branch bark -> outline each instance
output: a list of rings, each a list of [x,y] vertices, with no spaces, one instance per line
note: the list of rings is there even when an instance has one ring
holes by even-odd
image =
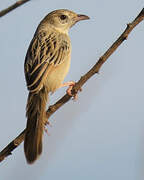
[[[5,9],[1,11],[0,12],[0,17],[4,16],[5,15],[18,7],[31,0],[20,0],[18,1],[12,5]]]
[[[84,75],[80,78],[80,79],[75,85],[72,90],[72,94],[75,95],[81,88],[94,74],[98,73],[101,67],[110,56],[128,37],[128,36],[133,29],[143,20],[144,20],[144,7],[142,10],[136,18],[130,23],[129,23],[124,31],[119,37],[106,52],[102,55],[94,66]],[[21,132],[19,136],[18,136],[10,143],[0,152],[0,161],[4,160],[4,158],[11,154],[11,152],[23,142],[25,134],[25,130],[22,132]],[[50,106],[49,107],[47,111],[46,110],[47,119],[49,119],[51,115],[55,113],[59,108],[68,102],[71,98],[68,94],[65,94],[62,98],[57,101],[54,105]],[[45,122],[48,123],[48,122],[49,121]]]

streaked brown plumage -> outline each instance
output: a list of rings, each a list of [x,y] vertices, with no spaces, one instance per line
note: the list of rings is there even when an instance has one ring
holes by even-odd
[[[66,10],[57,10],[48,14],[40,23],[38,27],[30,44],[25,60],[24,68],[27,85],[29,92],[26,110],[27,123],[24,144],[24,149],[26,158],[28,163],[33,163],[42,152],[42,140],[45,118],[45,113],[46,105],[48,98],[48,93],[53,92],[61,86],[63,81],[65,77],[68,72],[70,65],[71,46],[70,39],[68,33],[69,28],[73,26],[77,22],[81,20],[88,19],[88,16],[82,15],[78,15],[72,11]]]

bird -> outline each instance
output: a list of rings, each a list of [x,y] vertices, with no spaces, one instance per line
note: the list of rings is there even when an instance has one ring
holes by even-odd
[[[70,38],[68,34],[70,28],[75,24],[80,21],[89,19],[88,15],[78,14],[70,10],[64,9],[59,9],[51,12],[47,15],[44,18],[39,24],[30,43],[29,47],[26,54],[24,65],[24,70],[27,88],[29,92],[27,101],[26,110],[26,115],[27,121],[25,133],[24,144],[24,150],[27,163],[30,164],[34,163],[38,158],[42,152],[42,141],[44,129],[44,123],[46,119],[46,107],[48,99],[49,93],[54,93],[57,89],[61,87],[66,86],[72,87],[75,83],[72,81],[63,84],[64,79],[68,72],[70,67],[71,55],[71,43]],[[70,89],[68,89],[67,92],[70,96],[71,94]]]

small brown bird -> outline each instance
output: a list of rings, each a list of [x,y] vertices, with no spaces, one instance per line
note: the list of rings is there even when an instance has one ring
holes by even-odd
[[[60,10],[56,10],[50,13],[42,20],[38,26],[33,38],[28,49],[25,60],[24,68],[25,72],[25,76],[29,93],[27,102],[26,113],[27,120],[26,131],[24,142],[24,149],[27,162],[31,164],[38,158],[42,151],[42,139],[44,127],[44,123],[46,118],[46,105],[48,98],[49,92],[55,92],[59,88],[67,85],[72,86],[75,84],[72,82],[62,84],[65,77],[69,70],[70,65],[71,47],[71,43],[68,34],[69,29],[77,22],[81,20],[89,19],[89,17],[85,15],[80,15],[73,12],[65,9]],[[67,92],[71,94],[69,90]]]

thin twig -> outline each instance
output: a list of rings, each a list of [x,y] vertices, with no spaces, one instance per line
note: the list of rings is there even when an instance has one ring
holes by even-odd
[[[127,24],[127,26],[123,33],[120,36],[105,53],[99,59],[95,65],[83,76],[80,79],[75,85],[72,90],[72,94],[75,95],[81,88],[94,74],[98,73],[101,67],[113,52],[121,45],[123,41],[127,39],[130,33],[135,27],[137,25],[144,19],[144,7],[142,10],[132,23]],[[12,151],[19,145],[20,145],[23,140],[24,140],[25,130],[20,134],[20,135],[4,148],[0,153],[0,161],[4,160],[4,158],[11,154]],[[50,116],[62,106],[70,100],[72,98],[67,94],[65,94],[61,99],[57,101],[54,105],[50,106],[46,112],[47,116],[47,118],[48,120]]]
[[[5,15],[18,7],[31,0],[20,0],[18,1],[12,5],[5,9],[1,11],[0,12],[0,17],[4,16]]]

